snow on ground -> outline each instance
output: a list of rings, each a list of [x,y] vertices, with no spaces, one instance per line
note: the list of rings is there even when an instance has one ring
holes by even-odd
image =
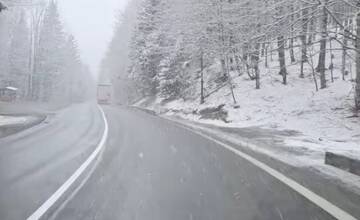
[[[4,102],[0,101],[0,115],[24,115],[45,114],[50,114],[66,107],[67,105],[63,103],[46,103],[34,102],[22,101],[14,102],[8,103],[10,102]]]
[[[279,151],[279,148],[273,149],[269,146],[261,149],[256,149],[294,165],[301,166],[314,166],[326,173],[339,176],[338,171],[330,170],[324,165],[324,156],[326,151],[337,153],[358,159],[360,158],[360,118],[354,116],[353,108],[354,86],[354,66],[348,65],[349,74],[343,82],[340,71],[341,57],[341,50],[334,52],[335,56],[334,83],[330,81],[330,70],[327,70],[328,88],[316,91],[310,66],[306,63],[306,79],[299,79],[300,64],[293,64],[288,66],[288,85],[282,85],[282,78],[278,73],[279,69],[276,55],[274,52],[274,61],[269,64],[270,68],[264,68],[264,64],[261,64],[261,90],[255,90],[255,82],[250,80],[246,74],[239,77],[232,73],[234,85],[236,85],[235,94],[240,107],[235,109],[229,87],[225,87],[209,97],[204,105],[199,105],[199,99],[189,101],[177,100],[162,105],[159,99],[142,105],[145,101],[138,104],[146,107],[168,116],[179,116],[191,121],[223,127],[240,128],[244,129],[254,127],[261,129],[269,129],[277,131],[290,130],[298,135],[283,136],[283,151]],[[222,104],[226,104],[225,108],[229,114],[228,119],[230,123],[214,120],[202,120],[199,115],[192,112],[206,108],[218,106]],[[221,136],[235,140],[240,138],[223,132]],[[317,56],[314,56],[314,63],[317,64]],[[331,63],[329,58],[326,67]],[[219,68],[215,66],[213,69]]]
[[[257,127],[278,130],[291,130],[298,131],[301,135],[286,138],[285,142],[289,148],[305,148],[312,152],[322,152],[329,151],[344,154],[348,156],[360,158],[360,119],[353,116],[351,109],[353,102],[352,91],[352,83],[346,81],[338,80],[327,89],[315,92],[310,78],[303,81],[291,81],[294,76],[289,78],[290,82],[288,86],[283,86],[280,81],[272,78],[273,73],[269,72],[263,79],[263,85],[261,90],[254,90],[254,82],[248,81],[243,82],[235,90],[240,107],[239,109],[234,109],[231,104],[227,104],[225,108],[229,113],[228,119],[231,123],[225,123],[221,121],[211,120],[201,120],[199,115],[189,114],[195,109],[202,109],[196,103],[178,102],[169,103],[163,107],[167,109],[184,109],[184,111],[176,114],[190,120],[226,127],[236,127],[240,128]],[[217,93],[207,101],[210,103],[215,103],[209,106],[216,106],[222,104],[220,97]],[[225,88],[222,95],[228,99],[227,103],[232,103],[230,95]],[[168,115],[175,114],[170,111]]]
[[[11,125],[27,125],[37,121],[42,118],[46,115],[50,115],[54,114],[58,111],[66,107],[64,104],[58,103],[44,103],[30,102],[22,101],[14,102],[8,103],[10,102],[4,102],[0,101],[0,126]]]
[[[26,124],[27,122],[33,118],[34,117],[28,116],[0,116],[0,126],[10,125],[17,124]]]

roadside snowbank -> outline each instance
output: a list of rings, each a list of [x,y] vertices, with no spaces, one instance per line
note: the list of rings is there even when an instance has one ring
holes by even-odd
[[[329,88],[316,92],[311,77],[302,80],[296,79],[298,74],[294,68],[289,68],[289,85],[285,86],[281,84],[280,78],[276,73],[276,69],[270,70],[266,73],[262,75],[262,87],[259,91],[254,89],[254,82],[247,80],[246,76],[235,79],[235,82],[239,81],[235,90],[235,92],[240,108],[237,109],[233,108],[232,101],[229,88],[224,88],[207,99],[207,103],[212,103],[199,106],[198,100],[188,101],[187,102],[177,100],[161,106],[158,101],[146,106],[159,113],[164,113],[167,115],[177,115],[189,120],[226,127],[236,127],[240,128],[253,127],[258,127],[279,130],[293,130],[298,132],[302,135],[287,138],[286,143],[289,147],[307,148],[311,152],[324,152],[328,150],[334,152],[345,154],[348,156],[360,158],[360,118],[354,116],[352,111],[353,101],[353,84],[349,81],[342,81],[337,77],[335,83],[329,83]],[[228,111],[230,123],[214,120],[201,120],[199,114],[193,114],[195,111],[209,107],[217,106],[226,103],[225,109]]]
[[[29,121],[33,120],[36,117],[28,116],[1,116],[0,114],[0,126],[10,125],[19,124],[25,124]]]

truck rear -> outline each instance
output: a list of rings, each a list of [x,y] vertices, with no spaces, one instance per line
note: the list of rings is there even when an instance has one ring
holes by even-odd
[[[97,93],[97,100],[99,104],[101,104],[110,105],[112,101],[112,84],[98,84]]]

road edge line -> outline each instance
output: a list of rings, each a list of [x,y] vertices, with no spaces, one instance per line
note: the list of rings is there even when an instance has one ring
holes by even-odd
[[[239,156],[264,171],[290,188],[301,195],[314,204],[319,207],[333,217],[340,220],[359,220],[353,216],[332,203],[304,186],[292,179],[286,176],[280,172],[269,166],[257,159],[256,159],[248,154],[214,138],[209,135],[203,133],[195,130],[187,125],[175,120],[168,118],[160,117],[174,123],[178,126],[187,130],[191,132],[199,135],[221,146],[227,150]]]
[[[73,184],[84,172],[95,159],[99,154],[104,147],[108,137],[108,123],[105,114],[103,110],[99,105],[98,108],[102,116],[104,123],[104,131],[101,139],[97,147],[93,152],[86,160],[72,175],[66,182],[62,184],[60,188],[45,201],[36,211],[27,218],[27,220],[37,220],[41,219],[52,206],[60,199]]]

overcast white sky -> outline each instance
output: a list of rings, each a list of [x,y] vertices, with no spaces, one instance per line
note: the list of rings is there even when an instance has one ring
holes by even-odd
[[[79,47],[82,60],[91,67],[93,74],[97,74],[99,64],[106,50],[108,42],[111,40],[115,19],[119,12],[124,9],[128,0],[58,0],[61,15],[64,21],[65,29],[71,33],[76,37]]]

